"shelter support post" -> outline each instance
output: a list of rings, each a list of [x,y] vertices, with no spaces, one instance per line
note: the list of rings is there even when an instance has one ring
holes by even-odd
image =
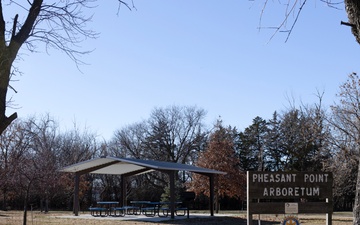
[[[75,173],[75,179],[74,194],[73,211],[74,215],[77,216],[79,215],[79,187],[80,179],[80,175],[79,173]]]
[[[214,178],[215,178],[214,174],[210,174],[209,176],[210,188],[210,215],[213,216],[214,216]]]
[[[126,206],[126,177],[123,175],[120,176],[121,180],[121,192],[120,201],[121,207]]]
[[[175,172],[177,171],[169,171],[168,174],[169,174],[170,184],[170,203],[171,219],[174,219],[175,217]]]

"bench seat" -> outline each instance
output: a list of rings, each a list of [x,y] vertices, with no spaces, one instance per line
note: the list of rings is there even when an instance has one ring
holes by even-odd
[[[178,216],[185,216],[186,213],[187,215],[188,209],[187,207],[179,207],[181,208],[176,208],[175,210],[175,214]],[[180,214],[179,212],[180,210]]]
[[[146,216],[150,216],[152,217],[156,215],[157,209],[156,207],[143,207],[145,208],[141,208],[142,213]]]
[[[183,216],[187,214],[188,208],[186,207],[178,207],[180,208],[175,208],[175,214],[178,216]],[[159,211],[159,216],[168,216],[168,215],[170,211],[170,209],[168,208],[160,208]],[[162,212],[162,215],[160,215],[160,212]]]
[[[126,209],[123,207],[116,207],[112,208],[113,213],[114,212],[113,216],[118,217],[124,217],[126,212]]]
[[[140,208],[135,206],[124,206],[121,208],[124,208],[126,214],[131,215],[140,215],[141,211],[140,213]]]
[[[104,217],[108,216],[108,210],[107,208],[97,207],[90,207],[89,210],[92,216],[97,217],[102,216],[100,217]]]

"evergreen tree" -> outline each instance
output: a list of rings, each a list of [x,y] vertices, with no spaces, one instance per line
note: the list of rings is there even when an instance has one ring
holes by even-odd
[[[267,122],[260,117],[253,118],[253,124],[245,129],[245,131],[239,133],[239,141],[237,145],[237,149],[238,155],[240,162],[241,168],[246,171],[251,170],[258,170],[263,171],[265,162],[264,159],[266,149],[265,148],[265,140],[267,132]]]
[[[281,135],[279,131],[280,123],[280,121],[277,112],[275,111],[271,120],[268,121],[267,128],[268,126],[267,132],[266,139],[265,166],[265,170],[275,171],[279,171],[283,169],[284,167],[282,160],[284,153],[282,149],[281,140]]]

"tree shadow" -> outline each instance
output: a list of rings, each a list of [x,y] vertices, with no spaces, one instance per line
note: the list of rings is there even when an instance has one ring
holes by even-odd
[[[193,224],[200,225],[245,225],[247,224],[247,220],[243,218],[237,217],[209,217],[207,218],[194,218],[177,220],[158,222],[156,223],[159,224],[168,224],[187,225]],[[280,223],[277,221],[271,221],[261,220],[261,225],[277,225]],[[258,225],[258,221],[253,221],[253,225]]]

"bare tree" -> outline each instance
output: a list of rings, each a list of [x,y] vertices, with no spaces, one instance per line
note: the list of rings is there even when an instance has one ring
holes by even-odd
[[[269,27],[264,27],[262,23],[264,14],[266,10],[273,1],[266,0],[262,0],[263,2],[263,7],[261,13],[259,25],[259,29],[264,28],[270,28],[275,30],[275,31],[270,39],[271,39],[279,32],[286,32],[287,36],[286,41],[288,40],[296,24],[302,13],[304,8],[309,2],[308,0],[284,0],[274,1],[275,2],[279,3],[280,7],[283,7],[285,12],[283,18],[278,25],[273,26]],[[340,24],[350,26],[353,34],[357,42],[360,44],[360,3],[356,0],[347,0],[343,1],[331,0],[320,0],[319,2],[323,3],[332,8],[338,9],[344,2],[346,11],[348,18],[348,22],[339,21]]]
[[[172,106],[164,108],[155,108],[152,112],[149,119],[142,122],[130,125],[120,130],[116,131],[113,139],[110,143],[110,152],[114,155],[121,157],[128,157],[166,161],[193,164],[200,150],[203,146],[205,142],[207,133],[202,122],[205,116],[205,111],[196,107],[190,106]],[[150,190],[151,186],[155,186],[155,190],[162,190],[167,184],[168,175],[157,172],[153,172],[132,178],[132,185],[136,184],[136,187],[141,187],[145,183],[149,185],[145,192]],[[189,178],[189,174],[184,173],[177,175],[182,184]],[[135,188],[132,188],[133,194],[142,195]],[[151,194],[152,195],[156,192],[153,189]],[[148,198],[151,193],[146,192]]]
[[[17,146],[21,151],[13,150],[11,165],[12,170],[10,176],[14,179],[13,183],[20,193],[23,193],[24,204],[23,225],[26,225],[27,219],[27,208],[33,185],[41,177],[37,170],[38,164],[34,162],[36,161],[37,155],[32,149],[31,145],[33,134],[27,131],[32,130],[33,124],[29,123],[24,123],[20,122],[22,123],[18,123],[18,128],[16,132],[17,138],[11,140],[12,144]]]
[[[148,131],[148,127],[146,121],[141,122],[126,126],[126,127],[116,131],[112,140],[110,141],[109,148],[111,154],[118,157],[128,157],[139,158],[143,157],[144,153],[143,142],[145,142]]]
[[[83,161],[88,160],[95,157],[100,148],[98,145],[96,138],[96,134],[93,133],[87,130],[82,130],[75,126],[74,124],[74,128],[61,134],[59,138],[59,145],[60,150],[57,153],[59,168],[63,167]]]
[[[164,108],[155,108],[152,112],[149,119],[142,122],[130,125],[120,130],[116,131],[113,139],[110,144],[112,154],[123,157],[145,158],[149,159],[183,163],[193,161],[205,140],[207,132],[205,130],[203,120],[206,114],[204,110],[196,107],[180,106],[172,106]]]
[[[206,114],[205,110],[194,107],[171,106],[164,108],[155,108],[152,113],[148,122],[148,135],[144,146],[147,150],[146,157],[151,159],[182,163],[186,163],[192,160],[193,154],[199,152],[207,134],[204,129],[203,120]]]
[[[29,140],[23,132],[21,132],[21,125],[20,120],[19,122],[11,124],[7,130],[0,136],[0,147],[1,151],[0,160],[0,188],[2,192],[3,204],[3,209],[6,210],[7,208],[7,202],[13,200],[8,196],[16,196],[16,189],[13,188],[18,186],[15,174],[17,170],[17,166],[20,162],[27,149],[30,142]]]
[[[11,78],[17,71],[13,64],[18,55],[21,48],[25,47],[32,52],[37,48],[36,44],[41,43],[45,44],[46,49],[51,48],[63,51],[77,64],[81,64],[82,62],[79,57],[90,52],[90,50],[82,50],[79,45],[85,38],[96,38],[98,34],[91,30],[87,29],[87,25],[92,17],[85,13],[86,9],[94,8],[96,0],[72,0],[56,1],[49,3],[42,0],[32,0],[26,1],[18,0],[0,1],[0,135],[11,122],[17,118],[17,112],[9,116],[6,116],[6,108],[8,103],[7,94]],[[15,15],[10,15],[10,19],[5,17],[5,10],[17,10],[19,13]],[[126,2],[118,0],[119,5],[124,5],[130,8]]]
[[[356,73],[352,73],[346,82],[340,86],[340,91],[338,95],[340,97],[340,101],[338,104],[334,104],[331,108],[332,108],[333,115],[331,123],[335,130],[339,134],[338,137],[339,138],[338,143],[341,143],[343,150],[351,152],[359,157],[360,151],[360,93],[360,79]],[[355,203],[353,209],[354,219],[353,224],[360,224],[360,167],[359,165],[360,161],[358,157],[358,167],[356,183],[355,199]]]
[[[339,134],[340,136],[335,137],[340,142],[333,146],[333,153],[331,158],[323,163],[326,170],[332,172],[334,181],[333,184],[333,200],[335,209],[349,210],[353,208],[355,196],[356,185],[358,165],[358,156],[354,150],[352,145],[353,144],[349,142]]]
[[[57,124],[49,115],[45,115],[39,119],[33,117],[25,121],[24,120],[25,128],[30,128],[26,131],[31,138],[30,146],[32,151],[37,157],[33,157],[33,162],[36,167],[37,181],[34,185],[40,197],[40,207],[41,211],[48,212],[48,207],[50,195],[55,194],[59,185],[59,181],[60,173],[56,170],[58,170],[57,157],[57,153],[59,150],[59,144],[58,137],[59,137]]]

